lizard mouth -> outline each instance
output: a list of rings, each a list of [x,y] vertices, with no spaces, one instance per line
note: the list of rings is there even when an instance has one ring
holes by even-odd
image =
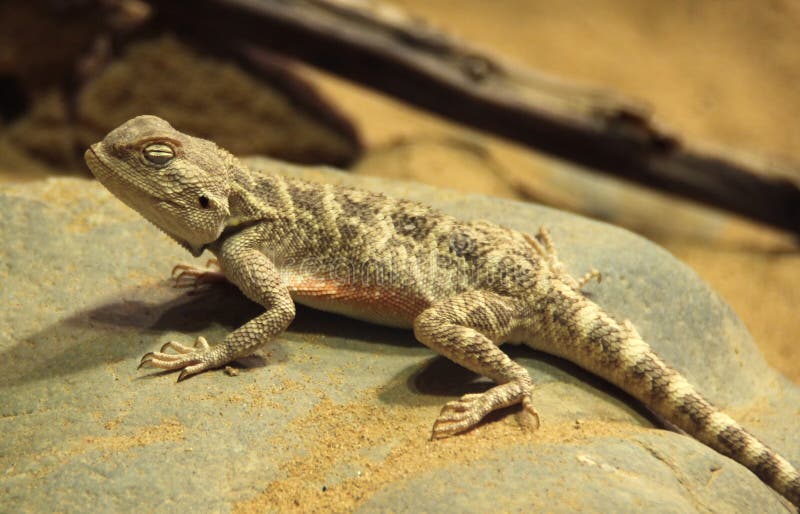
[[[84,159],[93,175],[97,178],[97,170],[100,168],[105,168],[104,163],[100,159],[95,149],[96,144],[89,147],[84,154]]]

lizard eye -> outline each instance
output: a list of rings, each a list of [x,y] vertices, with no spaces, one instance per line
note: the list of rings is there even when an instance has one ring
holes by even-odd
[[[143,149],[143,155],[147,161],[153,164],[160,165],[166,164],[175,157],[175,151],[171,146],[161,143],[154,143],[147,146]]]

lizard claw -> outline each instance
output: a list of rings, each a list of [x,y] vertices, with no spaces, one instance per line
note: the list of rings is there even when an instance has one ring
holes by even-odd
[[[218,367],[228,362],[223,358],[212,348],[204,337],[200,336],[196,341],[193,348],[174,341],[169,341],[162,346],[159,352],[149,352],[143,356],[137,369],[146,366],[168,370],[182,370],[177,381],[181,381],[191,376],[205,370]],[[176,353],[165,353],[170,350]]]
[[[141,359],[140,363],[137,368],[137,370],[150,363],[151,362],[154,355],[154,352],[147,352]]]
[[[523,400],[522,405],[522,409],[518,416],[518,421],[523,428],[532,430],[534,431],[540,429],[540,418],[529,397],[526,396]]]

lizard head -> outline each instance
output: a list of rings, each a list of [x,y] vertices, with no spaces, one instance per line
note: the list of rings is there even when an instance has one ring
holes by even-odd
[[[85,159],[92,173],[114,195],[196,255],[202,253],[204,245],[215,241],[220,235],[229,216],[228,198],[231,186],[235,158],[212,142],[183,134],[158,117],[146,115],[131,119],[110,132],[103,140],[91,146],[85,153]]]

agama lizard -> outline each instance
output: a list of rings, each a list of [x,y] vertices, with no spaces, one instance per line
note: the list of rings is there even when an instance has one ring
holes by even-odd
[[[267,310],[228,335],[222,343],[211,346],[200,336],[193,347],[172,341],[142,358],[141,365],[181,371],[178,379],[224,365],[257,349],[283,332],[295,317],[295,302],[379,324],[412,329],[419,342],[468,369],[493,380],[496,385],[482,394],[468,394],[444,406],[432,429],[433,439],[466,431],[495,409],[521,403],[523,424],[535,428],[540,423],[531,398],[533,384],[528,372],[499,348],[502,343],[524,344],[573,362],[621,388],[664,419],[719,452],[739,462],[796,505],[800,506],[800,474],[793,466],[704,399],[686,379],[659,359],[628,320],[619,322],[582,294],[581,289],[597,272],[576,279],[565,272],[546,229],[532,236],[483,221],[464,222],[417,203],[353,188],[295,180],[277,174],[251,171],[232,155],[211,142],[178,132],[162,119],[142,115],[121,125],[85,153],[90,170],[111,192],[196,256],[207,250],[214,254],[225,277]],[[200,279],[203,271],[189,268],[183,271]]]

